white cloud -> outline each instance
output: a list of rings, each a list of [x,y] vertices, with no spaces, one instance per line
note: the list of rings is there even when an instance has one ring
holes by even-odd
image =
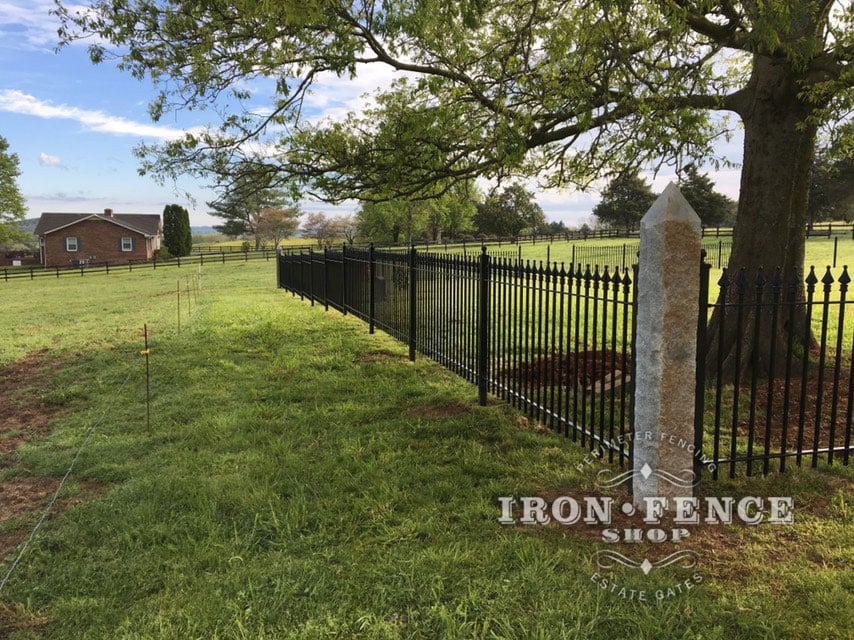
[[[54,48],[58,43],[57,30],[59,26],[59,19],[49,13],[55,6],[53,0],[10,0],[0,2],[0,33],[6,41],[13,39],[18,47],[39,48]]]
[[[42,152],[39,156],[39,164],[43,166],[54,167],[62,167],[62,163],[61,159],[57,156],[52,155]]]
[[[163,140],[172,140],[182,137],[186,131],[179,129],[137,122],[109,114],[102,111],[88,110],[62,104],[56,105],[17,90],[1,90],[0,95],[0,110],[47,119],[65,119],[78,122],[91,131],[123,136],[133,136]]]
[[[307,112],[307,119],[313,122],[332,121],[342,121],[349,112],[360,113],[376,104],[374,96],[377,90],[388,90],[393,82],[405,77],[415,77],[410,73],[397,71],[386,65],[379,63],[359,65],[357,75],[351,79],[347,74],[339,78],[334,72],[325,72],[318,75],[310,93],[306,96],[304,104]]]

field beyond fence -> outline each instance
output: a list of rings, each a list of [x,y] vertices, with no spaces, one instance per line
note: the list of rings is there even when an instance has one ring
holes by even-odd
[[[155,258],[149,261],[129,261],[125,263],[91,263],[81,266],[63,268],[59,267],[47,268],[39,266],[4,267],[0,273],[0,279],[7,282],[11,280],[46,278],[59,278],[65,276],[80,276],[138,271],[147,269],[154,270],[175,267],[185,267],[238,262],[246,262],[259,260],[272,261],[277,254],[272,249],[263,251],[234,253],[225,251],[194,254],[189,256],[164,259]]]

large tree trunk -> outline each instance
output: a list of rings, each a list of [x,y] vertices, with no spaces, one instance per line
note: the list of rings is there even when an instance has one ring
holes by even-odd
[[[756,283],[760,268],[770,282],[777,267],[781,269],[784,284],[782,295],[788,301],[804,300],[803,273],[809,184],[816,139],[816,128],[805,120],[814,106],[804,103],[799,97],[798,75],[784,59],[756,56],[752,75],[739,110],[744,124],[744,152],[739,202],[731,255],[727,272],[730,282],[735,281],[743,268],[747,283],[744,301],[755,300]],[[766,373],[771,366],[772,332],[767,324],[756,339],[755,330],[756,308],[745,307],[739,328],[734,308],[728,308],[722,334],[720,309],[715,309],[708,333],[707,361],[710,371],[717,368],[720,347],[723,364],[721,375],[730,381],[737,366],[745,373],[755,365]],[[782,365],[786,339],[790,336],[802,343],[812,337],[805,330],[806,315],[799,305],[790,324],[787,312],[781,315],[776,333],[775,368]],[[731,286],[726,294],[727,302],[737,301],[737,287]],[[794,274],[799,274],[799,285],[792,291],[788,285]],[[766,285],[764,300],[771,299],[771,287]],[[741,349],[734,348],[740,333]],[[808,349],[796,349],[803,354]]]

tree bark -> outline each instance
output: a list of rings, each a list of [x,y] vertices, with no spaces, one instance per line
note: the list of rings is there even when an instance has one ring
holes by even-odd
[[[802,90],[798,74],[786,59],[756,55],[751,80],[739,100],[738,109],[744,125],[744,151],[740,194],[731,255],[727,271],[728,278],[734,283],[743,269],[743,307],[740,323],[735,307],[729,307],[723,315],[720,306],[738,301],[738,287],[732,286],[721,293],[707,333],[707,371],[714,372],[720,359],[723,363],[720,373],[727,382],[732,381],[735,371],[748,372],[756,365],[765,373],[782,366],[787,338],[791,336],[801,344],[796,353],[807,353],[812,337],[806,329],[806,314],[803,305],[796,305],[790,322],[788,309],[781,313],[773,341],[769,324],[756,333],[757,313],[764,314],[755,304],[760,269],[766,279],[772,280],[776,268],[780,267],[783,284],[781,295],[784,301],[798,303],[804,300],[804,259],[809,185],[816,141],[816,127],[806,119],[816,106],[805,102],[799,96]],[[763,300],[771,301],[771,283],[765,286]],[[796,275],[798,286],[789,287]]]

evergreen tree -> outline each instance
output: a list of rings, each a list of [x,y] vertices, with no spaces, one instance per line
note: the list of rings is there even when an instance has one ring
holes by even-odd
[[[172,256],[185,256],[190,254],[192,250],[192,236],[189,219],[189,215],[187,210],[179,205],[175,204],[170,204],[165,207],[163,214],[163,244]]]
[[[649,185],[635,172],[624,172],[615,177],[609,184],[603,193],[600,203],[595,206],[592,213],[604,225],[624,229],[627,233],[636,230],[642,217],[648,210],[655,200],[656,196]]]
[[[700,174],[697,170],[695,164],[690,164],[685,170],[685,174],[679,185],[680,191],[698,215],[703,225],[707,227],[714,227],[733,223],[737,203],[731,199],[715,190],[715,186],[707,174]]]

